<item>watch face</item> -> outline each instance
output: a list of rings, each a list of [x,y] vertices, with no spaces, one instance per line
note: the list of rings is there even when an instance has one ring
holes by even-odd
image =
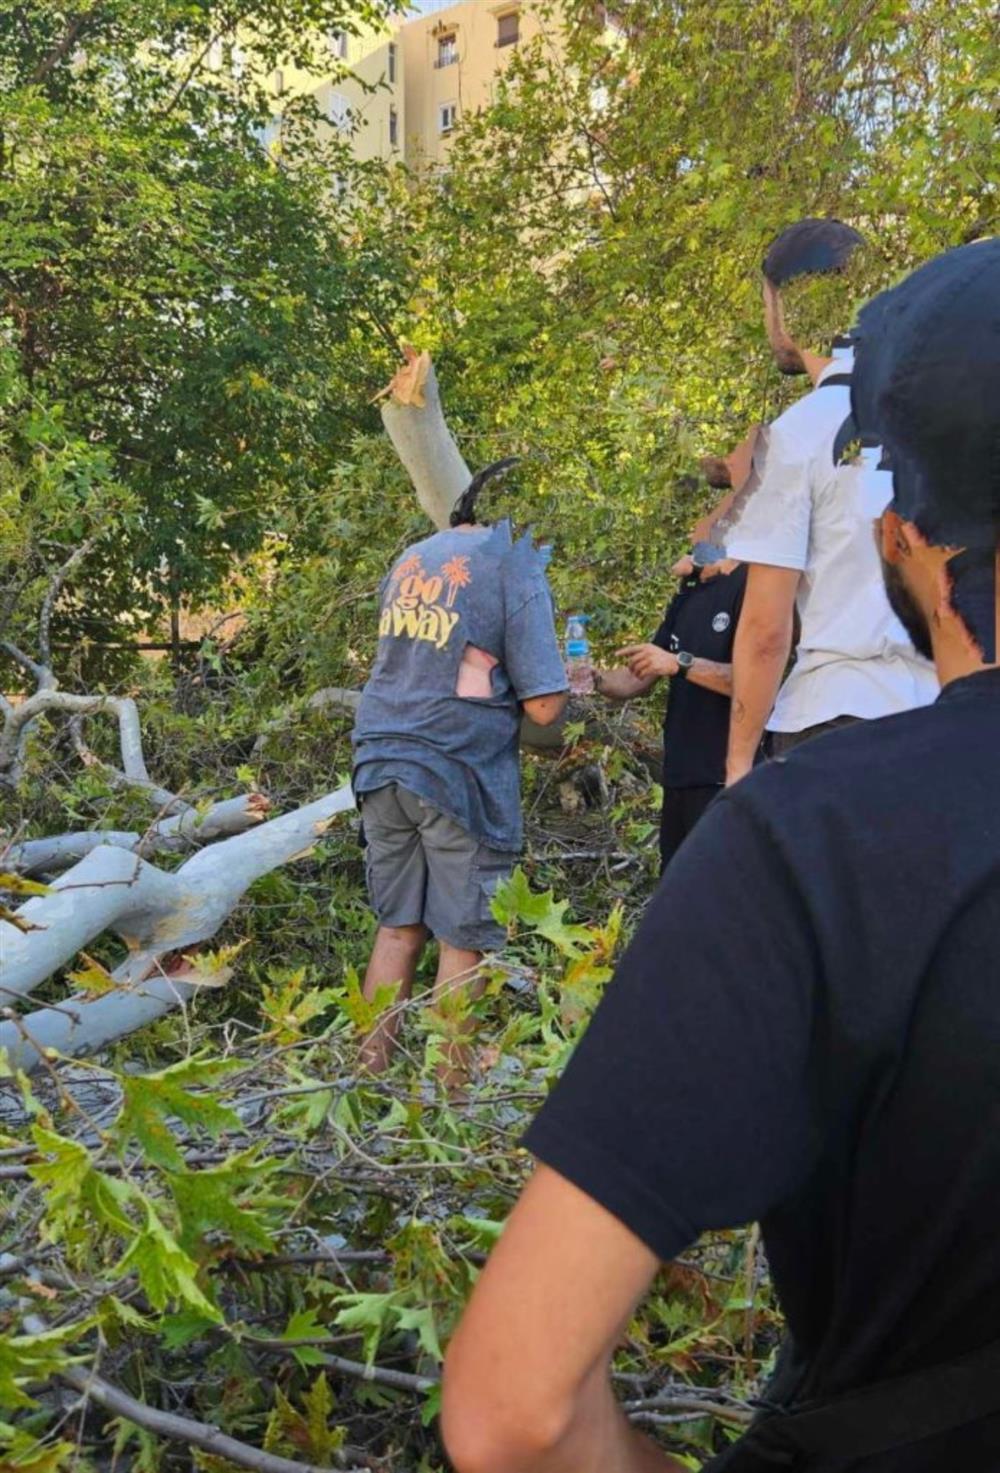
[[[688,652],[681,652],[677,655],[678,664],[682,669],[687,670],[692,666],[694,659],[693,655]]]

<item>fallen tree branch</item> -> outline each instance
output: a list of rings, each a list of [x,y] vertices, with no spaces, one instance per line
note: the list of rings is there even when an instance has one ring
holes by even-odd
[[[120,848],[145,856],[157,852],[175,852],[243,832],[263,822],[270,809],[270,800],[260,792],[218,802],[202,814],[194,807],[153,823],[145,832],[102,830],[71,833],[21,841],[2,852],[3,864],[27,876],[57,872],[81,860],[101,846]]]
[[[53,1050],[66,1055],[89,1053],[157,1018],[190,997],[205,981],[192,966],[180,973],[164,972],[160,958],[211,938],[255,879],[309,851],[336,816],[354,806],[353,792],[347,785],[324,798],[197,852],[172,875],[159,870],[136,855],[108,846],[97,849],[58,879],[47,894],[25,902],[16,915],[36,928],[26,932],[0,920],[0,984],[5,992],[24,996],[105,930],[112,929],[125,938],[133,952],[112,974],[117,990],[100,995],[76,994],[57,1007],[49,1007],[0,1024],[0,1055],[6,1050],[11,1064],[31,1071]]]
[[[208,1452],[257,1473],[331,1473],[328,1468],[289,1459],[254,1448],[225,1434],[217,1427],[148,1406],[89,1369],[67,1365],[56,1373],[59,1380],[106,1410],[157,1436]],[[36,1316],[26,1316],[24,1324],[31,1335],[43,1334],[47,1327]],[[348,1469],[346,1473],[370,1473],[370,1468],[358,1465]],[[343,1454],[334,1454],[337,1468],[347,1468]]]

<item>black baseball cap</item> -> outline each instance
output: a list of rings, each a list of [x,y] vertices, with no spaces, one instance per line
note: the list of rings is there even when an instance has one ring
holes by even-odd
[[[855,356],[851,388],[853,431],[862,443],[883,445],[893,479],[893,509],[933,543],[973,549],[995,549],[1000,531],[1000,236],[945,252],[866,305],[853,332]]]
[[[842,270],[856,248],[865,244],[864,237],[854,228],[837,219],[810,217],[796,222],[782,230],[770,244],[762,264],[763,275],[777,289],[802,275],[816,275]]]

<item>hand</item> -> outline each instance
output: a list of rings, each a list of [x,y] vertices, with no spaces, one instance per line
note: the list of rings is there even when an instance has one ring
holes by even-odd
[[[740,565],[737,559],[726,558],[714,563],[706,565],[702,571],[702,581],[707,580],[719,575],[728,576]]]
[[[626,661],[631,674],[638,679],[645,680],[663,677],[670,678],[677,675],[680,668],[676,656],[649,642],[625,647],[618,651],[618,656]]]

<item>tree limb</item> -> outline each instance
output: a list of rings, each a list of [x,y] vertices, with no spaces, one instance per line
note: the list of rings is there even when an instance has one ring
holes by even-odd
[[[38,651],[42,667],[51,669],[51,621],[55,606],[66,582],[80,562],[89,554],[98,539],[94,536],[83,542],[53,574],[40,611],[38,629]]]
[[[84,831],[21,841],[0,852],[3,865],[26,876],[58,872],[79,861],[101,846],[110,846],[146,856],[155,852],[174,852],[243,832],[264,821],[270,809],[270,801],[259,792],[215,803],[205,814],[194,808],[159,820],[142,833],[135,831]]]
[[[93,1370],[75,1366],[65,1366],[57,1372],[58,1379],[108,1411],[160,1437],[204,1450],[257,1473],[330,1473],[330,1469],[289,1459],[254,1448],[225,1434],[217,1427],[150,1407],[107,1381]],[[47,1326],[35,1316],[27,1316],[24,1321],[25,1329],[32,1335],[43,1334]],[[356,1466],[347,1473],[369,1473],[368,1469]],[[335,1453],[336,1467],[345,1468],[344,1460]]]
[[[185,1001],[208,981],[193,968],[165,972],[159,958],[211,938],[256,878],[308,851],[337,815],[353,807],[353,793],[347,785],[320,800],[199,851],[173,874],[164,873],[127,851],[107,846],[99,848],[56,881],[48,894],[29,900],[16,914],[36,928],[25,933],[0,920],[0,985],[5,995],[24,996],[106,929],[117,931],[130,944],[131,956],[111,974],[117,989],[101,995],[76,994],[59,1007],[47,1007],[0,1024],[0,1055],[6,1051],[10,1063],[27,1070],[37,1067],[50,1050],[67,1055],[90,1053],[144,1025]]]

